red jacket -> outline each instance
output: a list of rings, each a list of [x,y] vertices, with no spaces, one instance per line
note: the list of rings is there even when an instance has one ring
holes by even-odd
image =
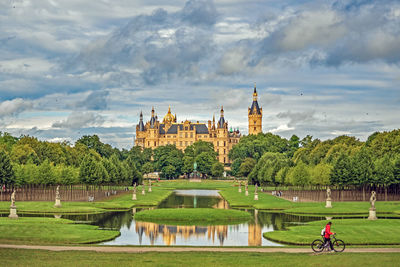
[[[330,238],[330,235],[334,235],[333,234],[330,230],[330,226],[328,223],[325,228],[325,233],[324,237],[326,238]]]

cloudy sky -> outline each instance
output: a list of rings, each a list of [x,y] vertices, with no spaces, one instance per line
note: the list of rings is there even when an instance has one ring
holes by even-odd
[[[31,135],[43,140],[75,142],[81,135],[98,134],[102,141],[121,148],[131,148],[140,110],[149,119],[151,107],[155,107],[157,115],[162,118],[170,105],[179,121],[187,119],[205,121],[219,115],[219,109],[222,104],[229,124],[247,134],[247,107],[251,105],[252,86],[257,83],[260,104],[263,108],[263,130],[288,137],[295,133],[301,138],[308,134],[321,139],[333,138],[343,134],[355,136],[363,140],[373,132],[400,128],[400,1],[347,0],[329,1],[284,0],[280,1],[266,0],[185,0],[103,0],[91,1],[69,0],[0,0],[0,130],[16,135]]]

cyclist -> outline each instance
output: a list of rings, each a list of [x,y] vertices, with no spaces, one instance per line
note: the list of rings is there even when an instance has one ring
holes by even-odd
[[[333,249],[333,245],[331,241],[330,240],[330,236],[336,234],[331,232],[331,228],[332,222],[328,222],[326,226],[325,227],[324,243],[325,245],[328,241],[329,243],[331,252],[332,251],[334,251]]]

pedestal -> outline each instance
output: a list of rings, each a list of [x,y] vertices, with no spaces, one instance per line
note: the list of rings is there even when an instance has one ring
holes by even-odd
[[[136,193],[133,193],[132,198],[132,200],[137,200],[137,198]]]
[[[16,206],[10,206],[10,213],[8,217],[14,219],[18,219],[17,211],[16,210]]]
[[[378,218],[376,216],[376,209],[374,208],[370,208],[369,211],[369,215],[368,220],[377,220]]]
[[[331,200],[329,199],[327,199],[326,202],[326,206],[324,207],[328,208],[332,208]]]
[[[254,200],[258,200],[258,194],[255,194],[254,196]]]
[[[60,208],[62,206],[59,198],[56,198],[54,207],[56,208]]]
[[[247,190],[245,192],[246,197],[247,196],[249,195],[249,194]]]
[[[149,186],[148,192],[152,192],[152,188],[150,187]]]
[[[142,195],[145,195],[145,190],[143,188],[142,193]]]

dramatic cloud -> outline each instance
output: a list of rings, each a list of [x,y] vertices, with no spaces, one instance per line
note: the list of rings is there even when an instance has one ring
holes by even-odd
[[[32,103],[23,99],[19,98],[16,98],[16,99],[4,101],[0,103],[0,118],[4,116],[14,115],[18,113],[20,113],[32,107]]]
[[[70,114],[66,120],[53,123],[52,127],[57,128],[69,128],[73,129],[86,128],[92,126],[99,126],[104,122],[104,118],[100,115],[90,112],[74,112]]]
[[[257,82],[260,104],[263,108],[263,130],[278,133],[286,138],[295,133],[300,137],[309,134],[317,138],[332,138],[340,134],[350,134],[364,139],[374,131],[389,130],[399,127],[400,71],[400,4],[398,0],[383,0],[291,1],[236,0],[232,1],[191,0],[169,1],[165,0],[139,1],[78,1],[16,0],[12,1],[0,1],[0,131],[6,131],[15,135],[30,134],[44,140],[64,140],[75,141],[83,135],[97,134],[106,142],[119,147],[131,148],[140,111],[148,118],[152,105],[160,118],[164,115],[170,105],[180,120],[188,119],[205,121],[219,115],[220,106],[224,106],[226,119],[231,127],[239,127],[243,134],[247,134],[247,108],[251,105],[253,83]]]

